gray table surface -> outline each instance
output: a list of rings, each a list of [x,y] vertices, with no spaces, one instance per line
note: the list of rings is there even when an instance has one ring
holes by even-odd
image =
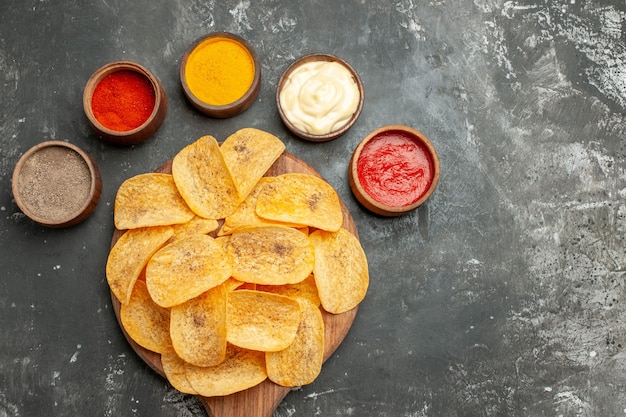
[[[241,127],[256,127],[273,133],[285,141],[288,150],[314,167],[336,188],[353,215],[369,260],[371,285],[350,333],[313,384],[291,391],[274,416],[622,416],[626,414],[626,146],[626,3],[622,0],[393,0],[314,0],[219,1],[181,0],[3,0],[0,6],[0,275],[0,416],[203,416],[205,411],[194,397],[178,393],[136,357],[117,326],[103,270],[113,229],[112,212],[116,188],[128,177],[155,169],[184,146],[206,133],[222,139]],[[415,212],[400,218],[382,218],[366,212],[352,196],[347,179],[347,163],[358,142],[369,132],[385,124],[406,124],[424,132],[436,146],[443,166],[440,184],[432,198]],[[10,189],[12,171],[20,155],[31,146],[48,139],[71,141],[93,155],[103,173],[103,194],[95,213],[76,228],[48,230],[31,222],[17,208]],[[304,142],[285,131],[274,105],[278,76],[296,57],[313,52],[333,53],[349,61],[360,73],[365,89],[365,107],[355,126],[339,140],[321,144]],[[89,130],[82,108],[82,90],[91,73],[104,63],[121,59],[135,60],[151,69],[162,80],[171,102],[166,121],[154,137],[143,145],[125,148],[105,144]],[[200,35],[225,29],[249,39],[261,58],[263,78],[260,96],[248,111],[231,119],[213,120],[194,111],[182,95],[177,69],[185,49]]]

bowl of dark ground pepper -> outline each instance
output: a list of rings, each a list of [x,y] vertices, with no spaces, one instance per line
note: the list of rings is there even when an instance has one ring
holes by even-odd
[[[62,141],[45,141],[31,148],[22,155],[15,166],[12,178],[12,191],[17,205],[24,214],[34,221],[47,227],[58,228],[73,226],[85,220],[95,209],[99,201],[102,188],[102,182],[100,170],[91,156],[75,145]]]
[[[153,136],[162,124],[166,116],[168,107],[168,99],[160,80],[150,71],[140,64],[130,61],[117,61],[106,64],[93,73],[87,82],[84,89],[83,100],[84,111],[91,126],[102,139],[118,145],[133,145],[141,143]]]

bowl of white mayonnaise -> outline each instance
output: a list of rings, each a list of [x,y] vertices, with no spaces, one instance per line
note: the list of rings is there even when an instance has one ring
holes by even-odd
[[[279,81],[276,100],[280,116],[286,127],[295,135],[306,140],[317,142],[326,142],[337,138],[345,133],[357,120],[363,105],[363,86],[359,76],[353,67],[341,58],[328,54],[309,54],[301,57],[292,63],[284,72]]]

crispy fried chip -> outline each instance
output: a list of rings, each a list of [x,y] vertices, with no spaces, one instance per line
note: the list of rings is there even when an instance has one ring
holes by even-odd
[[[265,185],[273,181],[277,177],[263,177],[258,181],[256,185],[244,200],[233,213],[224,219],[224,223],[218,235],[224,235],[231,234],[235,229],[246,227],[254,227],[278,225],[292,226],[300,226],[298,225],[269,220],[259,217],[256,213],[256,207],[258,194]]]
[[[239,288],[246,283],[237,280],[231,277],[229,279],[225,281],[222,285],[224,286],[227,291],[233,291]]]
[[[306,300],[299,299],[302,313],[302,318],[295,338],[292,344],[283,350],[276,352],[266,352],[266,367],[269,379],[282,386],[294,387],[312,383],[321,371],[324,355],[324,321],[319,308]]]
[[[343,223],[343,216],[339,198],[332,186],[322,179],[312,175],[297,173],[278,175],[274,181],[265,185],[259,193],[257,199],[256,212],[258,216],[266,219],[304,226],[310,226],[320,229],[334,232],[340,229]]]
[[[156,227],[132,229],[124,233],[117,241],[111,250],[109,254],[106,266],[106,275],[109,286],[113,294],[122,304],[128,303],[131,295],[132,289],[138,277],[148,261],[154,253],[162,247],[173,234],[173,228],[170,226],[158,226]]]
[[[229,256],[232,261],[232,276],[239,280],[252,283],[277,285],[301,282],[312,272],[315,259],[313,248],[307,236],[295,229],[281,226],[273,226],[271,227],[259,227],[239,229],[231,235],[227,247]]]
[[[172,174],[177,188],[190,209],[199,216],[211,219],[221,219],[232,213],[241,201],[233,179],[225,163],[217,142],[213,136],[203,136],[195,142],[185,147],[174,158],[172,164]]]
[[[143,227],[157,226],[184,223],[192,219],[194,215],[181,196],[171,175],[160,173],[147,173],[132,177],[123,182],[117,192],[114,205],[114,221],[116,228],[122,230]]]
[[[253,387],[264,381],[267,377],[265,366],[265,354],[261,352],[243,349],[229,344],[226,351],[226,357],[223,362],[215,366],[207,367],[200,367],[190,364],[186,364],[186,372],[187,378],[194,390],[204,397],[221,396],[226,396]]]
[[[279,157],[285,149],[284,143],[277,137],[267,132],[252,128],[244,128],[231,135],[224,141],[220,147],[224,160],[230,171],[241,198],[244,199],[254,187],[259,180]]]
[[[316,306],[320,307],[320,301],[317,288],[316,288],[314,276],[311,274],[304,280],[298,283],[281,285],[256,285],[256,290],[263,291],[283,295],[297,299],[305,299],[307,300]]]
[[[161,354],[161,362],[165,376],[173,387],[179,391],[190,394],[197,395],[198,393],[193,388],[187,379],[186,372],[186,362],[178,356],[178,355],[170,344]]]
[[[153,255],[146,266],[146,280],[148,289],[153,300],[162,307],[171,307],[182,303],[203,293],[208,290],[221,284],[231,276],[231,267],[223,247],[210,236],[202,234],[191,234],[165,246]]]
[[[208,219],[197,216],[185,223],[174,225],[174,238],[177,239],[181,238],[189,234],[208,234],[216,230],[219,226],[218,220],[212,219]]]
[[[365,296],[369,283],[369,277],[367,259],[358,239],[352,234],[344,229],[334,233],[318,230],[312,233],[309,237],[315,249],[315,263],[314,272],[315,280],[322,306],[327,311],[334,314],[346,312],[359,304]]]
[[[242,282],[242,284],[235,289],[240,290],[256,290],[257,284],[253,283],[246,282]]]
[[[261,351],[276,351],[284,349],[291,344],[295,337],[301,318],[300,306],[297,301],[288,297],[254,290],[236,290],[228,293],[226,321],[227,333],[227,341],[239,347]]]
[[[214,366],[224,360],[226,347],[226,304],[227,300],[226,289],[220,285],[191,300],[171,308],[170,325],[170,335],[174,349],[180,358],[187,362],[201,367]]]
[[[156,305],[149,295],[145,282],[139,279],[134,285],[129,302],[120,306],[120,319],[124,328],[131,339],[141,346],[154,352],[161,353],[171,344],[169,333],[170,315],[169,310]]]

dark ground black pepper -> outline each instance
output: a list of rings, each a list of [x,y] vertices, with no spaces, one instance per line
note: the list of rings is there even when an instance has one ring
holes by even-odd
[[[35,153],[26,161],[18,178],[20,197],[33,215],[45,220],[63,220],[71,217],[82,210],[89,199],[89,195],[91,183],[91,176],[88,166],[79,154],[72,150],[56,146],[41,149]]]

